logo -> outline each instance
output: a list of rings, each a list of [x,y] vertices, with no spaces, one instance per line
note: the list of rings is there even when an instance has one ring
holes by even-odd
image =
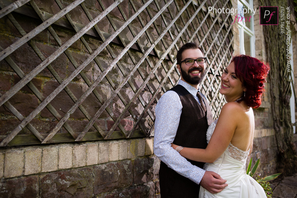
[[[278,25],[278,20],[279,16],[278,18],[279,13],[278,11],[278,7],[260,7],[260,25]]]

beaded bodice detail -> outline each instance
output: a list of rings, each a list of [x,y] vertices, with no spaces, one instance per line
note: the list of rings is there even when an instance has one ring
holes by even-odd
[[[245,162],[249,154],[249,151],[251,150],[244,151],[236,147],[230,142],[230,143],[227,148],[225,152],[227,154],[233,158],[239,161],[241,161]],[[215,120],[209,127],[207,131],[207,142],[208,144],[214,131],[217,123],[217,120]]]

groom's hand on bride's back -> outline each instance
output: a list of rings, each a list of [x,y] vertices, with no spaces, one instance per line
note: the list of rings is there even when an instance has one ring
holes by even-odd
[[[212,193],[216,193],[220,192],[227,186],[226,181],[227,180],[222,179],[219,174],[216,173],[211,171],[206,171],[200,183],[201,186],[207,190]]]

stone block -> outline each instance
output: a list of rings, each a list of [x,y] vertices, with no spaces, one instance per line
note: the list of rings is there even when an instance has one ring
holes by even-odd
[[[137,155],[138,157],[146,155],[145,154],[146,143],[145,139],[138,139],[137,148]]]
[[[42,135],[45,137],[48,135],[49,131],[50,131],[56,126],[57,122],[56,118],[51,121],[47,120],[43,120],[36,118],[34,118],[31,122],[31,123],[41,134]],[[26,133],[31,135],[32,133],[29,131],[28,130],[24,130],[23,133]],[[46,109],[45,109],[43,110],[48,110]]]
[[[152,168],[154,163],[154,159],[152,158],[147,157],[145,158],[136,158],[134,162],[133,174],[134,176],[134,184],[140,184],[145,183],[151,180],[152,180],[153,176],[153,171],[150,169]]]
[[[78,168],[76,169],[66,170],[49,173],[45,174],[40,177],[40,197],[44,198],[69,197],[82,198],[89,197],[93,197],[93,185],[94,181],[93,170],[90,168]]]
[[[120,121],[120,123],[124,128],[126,131],[132,131],[134,125],[134,121],[131,119],[124,119]]]
[[[153,140],[155,139],[151,138],[149,139],[145,139],[145,155],[153,155],[154,151],[153,150]]]
[[[54,69],[61,79],[65,79],[69,73],[69,61],[67,57],[63,52],[62,54],[57,57],[51,64],[52,68]],[[42,43],[36,43],[36,45],[40,50],[46,57],[52,54],[56,49],[56,47],[51,45],[45,45]],[[41,76],[48,77],[52,78],[52,74],[51,74],[50,70],[42,70],[39,75]]]
[[[152,167],[153,174],[153,179],[154,181],[158,181],[159,179],[159,173],[160,165],[161,161],[160,160],[157,156],[153,155],[149,157],[152,158],[153,162],[153,169]]]
[[[87,165],[91,165],[98,164],[99,158],[98,160],[99,156],[99,150],[98,143],[91,143],[87,144]]]
[[[128,158],[131,159],[135,159],[137,155],[137,146],[138,140],[134,139],[133,139],[129,141],[128,150]]]
[[[41,63],[41,59],[38,57],[34,51],[31,46],[26,43],[26,44],[23,45],[16,50],[10,56],[15,62],[22,71],[26,74],[27,74],[37,67],[36,66],[40,64]],[[45,71],[43,69],[43,71],[39,73],[40,75]]]
[[[73,148],[73,167],[81,167],[86,165],[86,145],[84,144],[80,145],[75,145]]]
[[[123,187],[130,186],[132,185],[134,181],[133,174],[133,163],[129,160],[126,160],[118,162],[116,164],[118,171],[118,187]]]
[[[4,174],[4,154],[2,153],[0,153],[0,178],[2,178]]]
[[[28,175],[37,173],[41,172],[41,161],[42,149],[34,147],[32,148],[25,149],[25,175]]]
[[[61,115],[64,115],[74,104],[74,103],[69,96],[65,91],[62,91],[53,99],[51,103]],[[46,82],[43,88],[43,90],[44,96],[48,96],[50,94],[60,85],[58,82],[54,81],[50,81]],[[80,110],[76,110],[75,112],[70,115],[72,116],[70,117],[79,119],[86,118]],[[44,117],[53,117],[50,113],[46,111],[42,111],[41,116]],[[67,86],[70,86],[74,83],[71,83]]]
[[[41,92],[42,90],[41,91],[42,87],[43,82],[44,84],[45,79],[35,78],[34,77],[31,81],[37,89]],[[29,93],[30,93],[34,94],[33,93],[29,87],[30,86],[26,86],[22,88],[21,91]],[[15,83],[21,80],[21,78],[17,75],[15,75],[13,76],[14,80]]]
[[[58,169],[58,147],[51,146],[43,148],[42,165],[42,172],[47,172],[54,171]]]
[[[117,188],[118,176],[118,171],[116,165],[115,167],[115,163],[108,163],[106,164],[100,165],[95,167],[94,170],[95,179],[94,184],[94,194],[99,194],[104,192],[108,192],[113,190]]]
[[[258,117],[255,121],[255,127],[258,129],[262,129],[266,128],[266,123],[264,118],[260,117]]]
[[[125,187],[131,186],[133,183],[133,171],[132,173],[133,167],[131,161],[127,160],[125,161],[117,162],[113,162],[100,165],[94,167],[94,179],[95,177],[94,186],[94,194],[97,195],[106,192],[110,192],[116,189],[122,189]]]
[[[83,103],[83,107],[84,107],[86,112],[92,117],[99,109],[101,105],[97,98],[96,98],[94,94],[90,94],[84,101]],[[86,84],[81,82],[79,83],[70,83],[68,86],[69,88],[77,98],[78,98],[84,94],[84,92],[90,87]],[[85,117],[86,116],[80,113],[76,115],[71,115],[72,118],[79,119],[84,119]],[[79,130],[83,130],[87,123],[85,123],[83,127]],[[89,69],[92,70],[93,67]],[[78,130],[77,130],[77,131],[81,132]],[[84,73],[86,73],[85,71]]]
[[[119,158],[119,145],[118,141],[112,141],[110,142],[109,143],[109,161],[117,161]]]
[[[23,177],[10,179],[4,180],[1,181],[0,190],[0,197],[5,198],[18,198],[16,197],[23,198],[28,198],[39,197],[39,177],[37,176],[26,176],[28,177]]]
[[[126,188],[120,189],[116,189],[112,191],[108,192],[100,193],[101,194],[97,197],[116,198],[120,197],[131,198],[160,198],[160,195],[155,196],[151,196],[150,191],[151,191],[150,186],[149,186],[146,184],[144,185],[130,186]]]
[[[129,159],[128,158],[128,141],[124,140],[118,142],[119,146],[119,160]]]
[[[99,163],[104,163],[108,162],[109,158],[109,142],[99,142]]]
[[[11,87],[10,79],[12,78],[11,75],[4,73],[0,73],[0,91],[5,91],[5,92],[9,90]]]
[[[82,120],[69,120],[71,121],[67,121],[67,122],[74,132],[79,133],[82,131],[83,131],[83,130],[88,123],[90,121]],[[63,128],[60,130],[66,133],[69,133]]]
[[[23,93],[17,92],[19,93],[15,94],[10,100],[10,103],[24,116],[28,116],[31,112],[37,108],[39,104],[38,105],[38,100],[36,96],[34,95]]]
[[[149,193],[148,197],[153,198],[157,198],[157,196],[155,195],[159,194],[160,191],[159,190],[157,187],[157,185],[152,181],[149,182],[145,184],[148,188],[149,189]]]
[[[59,147],[59,161],[58,166],[59,164],[59,169],[64,169],[71,168],[72,166],[72,162],[73,152],[72,145],[64,145]]]
[[[5,162],[4,177],[8,178],[10,177],[14,177],[23,175],[24,163],[24,151],[20,149],[16,149],[14,150],[10,150],[5,153]]]
[[[273,197],[282,198],[296,197],[297,195],[297,174],[295,173],[294,175],[285,177],[282,181],[280,181],[273,191]]]

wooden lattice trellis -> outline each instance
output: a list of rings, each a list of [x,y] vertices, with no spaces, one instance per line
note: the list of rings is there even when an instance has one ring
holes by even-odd
[[[135,0],[116,1],[98,0],[51,0],[47,1],[37,0],[2,0],[0,4],[0,76],[0,117],[0,147],[37,144],[131,138],[153,136],[154,108],[158,99],[164,92],[176,84],[179,78],[175,57],[178,48],[183,44],[190,41],[199,43],[208,58],[207,75],[200,87],[202,91],[208,98],[212,106],[213,112],[216,118],[224,101],[219,92],[221,71],[230,61],[233,51],[232,19],[230,14],[208,12],[208,7],[223,8],[232,8],[231,1],[209,0],[201,2],[178,0],[151,0],[147,1]]]

